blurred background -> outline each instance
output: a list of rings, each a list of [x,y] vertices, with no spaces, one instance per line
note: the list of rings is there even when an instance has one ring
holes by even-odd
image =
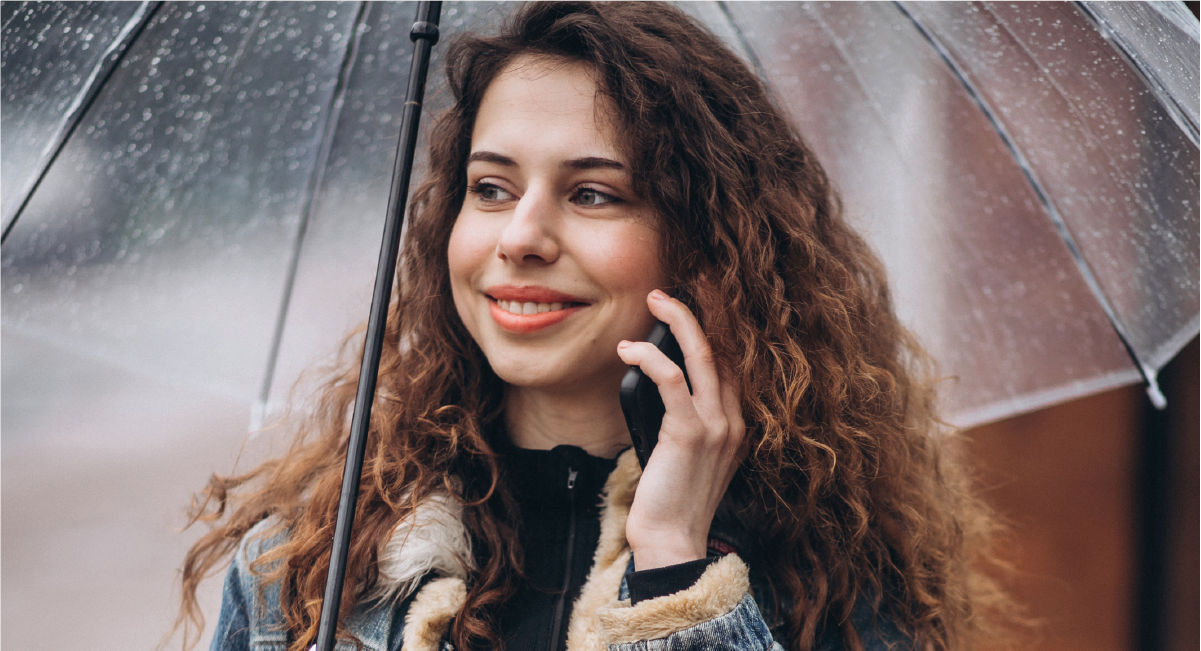
[[[3,341],[3,625],[0,631],[4,648],[38,651],[70,647],[87,638],[89,649],[153,650],[170,627],[178,605],[178,567],[199,530],[180,531],[190,494],[204,485],[210,472],[231,472],[244,443],[250,405],[189,387],[148,380],[121,369],[6,334]],[[972,459],[983,495],[1009,523],[1001,547],[1016,571],[1004,579],[1016,596],[1041,623],[1035,649],[1071,651],[1198,649],[1198,595],[1198,349],[1195,341],[1166,369],[1164,381],[1170,409],[1156,412],[1139,386],[1122,388],[969,430]],[[249,442],[239,465],[243,470],[270,452],[269,442],[260,437]],[[201,590],[206,611],[215,619],[220,597],[219,576]]]
[[[299,407],[347,334],[366,317],[411,47],[407,38],[416,3],[3,3],[2,167],[3,250],[0,265],[0,518],[3,619],[0,643],[16,649],[154,649],[164,640],[178,608],[178,567],[199,529],[182,530],[187,504],[212,474],[245,470],[282,449],[290,433],[270,426],[290,403]],[[869,3],[704,3],[681,4],[758,69],[814,147],[844,196],[847,214],[888,266],[899,313],[940,362],[943,413],[966,434],[979,489],[1009,524],[1001,546],[1014,571],[1002,578],[1041,626],[1031,649],[1197,649],[1198,642],[1198,204],[1196,3]],[[432,114],[446,104],[438,57],[456,32],[493,27],[512,6],[445,2],[427,105]],[[201,590],[205,611],[216,617],[220,577]]]
[[[1155,410],[1139,387],[1121,388],[968,430],[971,455],[982,494],[1010,526],[1001,543],[1002,555],[1013,564],[1013,572],[1002,579],[1038,622],[1037,635],[1028,648],[1071,651],[1090,649],[1182,650],[1199,648],[1198,551],[1198,433],[1198,347],[1195,339],[1164,371],[1163,380],[1170,404],[1166,411]]]

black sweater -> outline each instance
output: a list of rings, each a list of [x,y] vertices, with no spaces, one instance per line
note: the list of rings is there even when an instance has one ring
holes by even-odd
[[[563,445],[550,450],[530,450],[510,446],[502,450],[507,462],[508,477],[519,505],[519,538],[525,557],[525,577],[513,598],[498,609],[498,623],[507,649],[554,651],[566,649],[567,631],[573,604],[588,576],[599,539],[601,494],[609,475],[616,466],[616,460],[593,457],[577,447]],[[633,602],[673,593],[692,585],[712,560],[708,559],[649,571],[628,573],[627,582]]]

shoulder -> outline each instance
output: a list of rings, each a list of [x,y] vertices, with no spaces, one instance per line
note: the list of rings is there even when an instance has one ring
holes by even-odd
[[[235,552],[227,579],[226,590],[235,589],[239,591],[241,600],[248,606],[251,617],[265,612],[274,621],[279,610],[279,585],[268,579],[275,565],[260,562],[264,555],[287,540],[288,532],[278,518],[268,517],[257,524],[244,534]]]
[[[281,583],[271,575],[282,559],[263,559],[272,551],[288,540],[290,531],[278,518],[268,517],[247,531],[239,543],[226,578],[221,615],[214,637],[213,650],[254,649],[281,651],[287,647],[288,633],[281,600]],[[436,579],[437,560],[427,561],[411,587],[401,590],[396,587],[366,596],[343,623],[359,644],[339,639],[336,650],[366,649],[370,651],[385,651],[399,646],[403,640],[406,648],[437,648],[437,644],[412,643],[437,637],[465,598],[464,581],[456,577]],[[416,544],[404,558],[411,562],[421,546]],[[386,559],[381,574],[390,570]],[[405,621],[415,624],[410,632]],[[393,565],[401,559],[389,559]]]
[[[253,648],[263,651],[284,651],[287,641],[280,604],[278,584],[267,581],[267,572],[256,562],[265,552],[286,540],[286,534],[276,521],[267,519],[252,527],[240,540],[225,578],[220,615],[214,631],[211,647],[212,651],[240,651]]]
[[[236,549],[224,583],[220,617],[214,633],[212,648],[216,650],[251,648],[285,649],[287,641],[280,601],[280,589],[278,583],[269,581],[270,567],[264,567],[258,561],[267,552],[287,539],[287,532],[276,518],[267,518],[257,524],[244,534]]]
[[[906,634],[902,628],[886,613],[873,605],[873,599],[866,595],[861,595],[852,609],[850,621],[861,642],[864,651],[915,651],[918,647],[911,635]],[[828,616],[826,625],[816,645],[816,651],[840,651],[847,647],[835,618]]]
[[[255,567],[261,556],[288,540],[288,530],[282,521],[276,516],[269,516],[252,527],[242,536],[233,559],[234,566],[244,570],[254,567],[257,571],[262,572],[264,568]]]
[[[779,573],[756,550],[754,534],[736,517],[734,509],[724,502],[710,529],[709,555],[735,553],[746,561],[750,596],[771,634],[778,640],[786,640],[786,620],[794,605],[793,599],[779,584],[770,580]],[[851,610],[850,619],[852,626],[859,635],[865,651],[876,651],[886,649],[893,651],[905,651],[916,648],[910,636],[884,609],[883,600],[875,600],[872,594],[860,594]],[[831,651],[845,648],[837,617],[827,613],[828,623],[820,628],[816,647],[817,651]]]

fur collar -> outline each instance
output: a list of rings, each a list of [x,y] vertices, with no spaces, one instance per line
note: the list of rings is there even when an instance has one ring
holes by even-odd
[[[415,591],[425,576],[431,574],[463,580],[473,565],[470,536],[461,519],[462,505],[444,491],[431,495],[418,506],[412,516],[400,522],[379,552],[379,580],[372,598],[385,601],[402,601]]]
[[[380,582],[375,597],[383,599],[403,599],[412,593],[427,574],[434,573],[443,577],[427,584],[410,605],[403,634],[405,651],[434,651],[466,598],[464,579],[472,561],[469,536],[461,517],[461,506],[446,494],[436,494],[418,507],[413,517],[400,523],[380,552]],[[597,612],[617,597],[630,557],[630,551],[625,535],[625,524],[642,471],[632,449],[619,456],[617,466],[606,483],[601,513],[600,537],[589,576],[574,605],[568,629],[568,650],[585,651],[606,649]]]

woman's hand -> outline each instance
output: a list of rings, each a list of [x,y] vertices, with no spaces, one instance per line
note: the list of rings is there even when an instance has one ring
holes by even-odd
[[[637,366],[657,385],[666,409],[657,443],[644,471],[626,524],[626,535],[634,554],[637,570],[646,570],[704,558],[711,521],[741,460],[740,451],[745,432],[738,388],[720,376],[706,338],[695,317],[684,304],[655,289],[647,298],[651,313],[669,326],[681,346],[693,392],[691,396],[682,370],[650,343],[621,341],[617,353],[626,364]]]

